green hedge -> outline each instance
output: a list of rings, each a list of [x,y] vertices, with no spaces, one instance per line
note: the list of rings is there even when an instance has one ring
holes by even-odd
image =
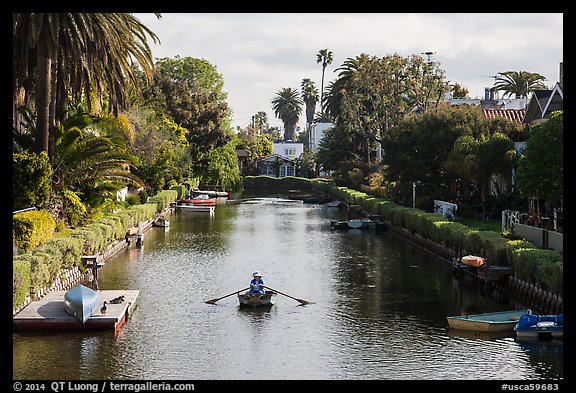
[[[513,266],[515,272],[518,277],[529,282],[536,283],[544,289],[560,294],[563,286],[563,258],[561,254],[553,250],[536,249],[532,243],[525,240],[510,240],[503,237],[501,233],[490,231],[480,231],[476,229],[472,229],[458,222],[450,221],[440,214],[425,212],[421,210],[405,207],[390,201],[375,197],[359,191],[337,186],[332,183],[318,179],[314,179],[309,182],[316,188],[338,199],[351,204],[357,204],[364,210],[373,214],[378,214],[395,226],[402,228],[450,248],[460,243],[466,253],[478,255],[483,251],[488,261],[493,265],[506,265]]]
[[[175,185],[170,188],[170,190],[176,191],[177,194],[176,199],[179,200],[181,199],[188,194],[190,190],[185,186],[187,185]]]
[[[84,226],[70,230],[67,236],[51,237],[55,227],[55,223],[51,216],[45,211],[35,211],[19,213],[14,216],[14,241],[17,246],[28,252],[13,257],[13,275],[14,279],[13,302],[14,309],[22,305],[28,293],[35,294],[43,288],[49,288],[63,270],[77,266],[84,271],[85,267],[81,263],[82,255],[94,255],[105,252],[113,242],[124,238],[128,227],[135,226],[140,222],[154,219],[159,209],[167,207],[177,196],[177,190],[166,190],[161,192],[149,203],[132,206],[117,213],[104,216]]]
[[[55,220],[46,210],[32,210],[13,215],[13,243],[20,249],[26,252],[30,250],[43,245],[47,243],[49,239],[53,236],[56,226]]]
[[[270,176],[243,176],[243,182],[244,186],[268,186],[272,187],[285,186],[300,186],[307,187],[311,185],[309,179],[305,178],[291,176],[283,177],[279,178]]]
[[[517,248],[512,253],[512,265],[517,276],[521,279],[538,284],[543,289],[552,291],[553,293],[562,294],[563,288],[563,258],[561,254],[556,251],[533,248]]]
[[[15,256],[13,259],[13,310],[23,305],[29,292],[30,284],[30,274],[31,268],[29,258],[23,258],[20,256]]]
[[[174,189],[164,190],[160,192],[154,196],[149,198],[148,204],[156,204],[156,213],[159,213],[169,207],[170,203],[174,202],[179,199],[178,194],[178,190]]]

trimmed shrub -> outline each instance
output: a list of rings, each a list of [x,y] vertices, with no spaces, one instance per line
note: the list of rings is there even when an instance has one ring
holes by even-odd
[[[178,191],[174,189],[166,190],[161,191],[157,194],[149,199],[148,204],[156,204],[156,214],[166,209],[171,203],[176,201],[178,197]]]
[[[53,217],[45,210],[35,210],[19,213],[13,215],[13,241],[16,246],[26,252],[45,244],[54,234],[56,223]]]
[[[31,266],[29,256],[29,254],[14,256],[13,259],[13,310],[23,305],[29,292],[30,284],[30,274]]]
[[[545,290],[550,290],[558,294],[562,294],[563,284],[563,262],[562,255],[556,251],[531,248],[519,248],[513,251],[513,265],[516,275],[522,279],[531,282],[536,283]]]

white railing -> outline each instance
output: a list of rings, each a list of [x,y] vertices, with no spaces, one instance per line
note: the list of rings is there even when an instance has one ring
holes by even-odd
[[[519,223],[520,219],[520,212],[516,210],[503,210],[502,213],[502,232],[504,232],[508,229],[513,229],[516,224]]]

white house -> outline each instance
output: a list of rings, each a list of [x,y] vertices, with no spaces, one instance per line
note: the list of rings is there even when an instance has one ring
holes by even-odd
[[[304,152],[304,147],[303,143],[297,142],[278,142],[273,144],[273,154],[288,158],[298,158]]]
[[[270,156],[261,158],[257,161],[256,165],[259,175],[262,175],[276,177],[280,177],[295,176],[295,168],[294,157],[288,157],[277,154],[273,154]]]
[[[319,144],[323,137],[324,136],[324,132],[329,128],[333,127],[335,125],[332,123],[317,123],[312,126],[312,130],[311,143],[310,150],[314,152],[315,154],[318,150]]]

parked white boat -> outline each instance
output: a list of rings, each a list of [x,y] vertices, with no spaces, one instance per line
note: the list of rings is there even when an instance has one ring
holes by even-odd
[[[199,212],[205,212],[214,213],[215,209],[215,206],[197,205],[196,205],[192,203],[183,203],[175,205],[177,206],[175,207],[182,210],[190,211]]]

